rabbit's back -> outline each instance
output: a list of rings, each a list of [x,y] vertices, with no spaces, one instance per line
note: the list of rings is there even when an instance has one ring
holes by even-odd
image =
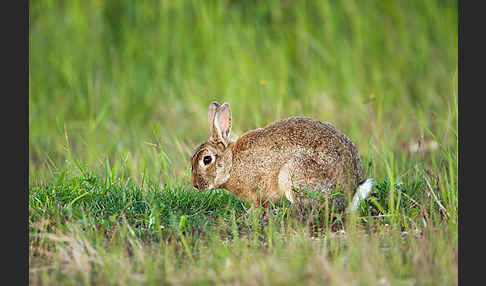
[[[304,169],[307,163],[311,166],[318,166],[322,171],[322,176],[332,181],[334,186],[345,184],[346,189],[354,190],[355,186],[364,180],[364,173],[358,151],[349,138],[329,123],[306,117],[291,117],[276,121],[265,127],[250,131],[240,136],[233,146],[233,158],[234,170],[239,173],[241,177],[252,178],[250,171],[254,174],[267,174],[274,176],[280,171],[283,165],[291,160],[301,160],[299,167]],[[243,174],[248,171],[248,175]]]

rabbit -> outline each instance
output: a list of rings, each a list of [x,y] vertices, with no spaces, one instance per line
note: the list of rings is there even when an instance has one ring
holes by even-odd
[[[248,200],[255,204],[261,203],[265,205],[285,197],[293,204],[298,204],[303,201],[305,191],[317,191],[325,195],[338,194],[332,199],[335,211],[345,211],[347,199],[354,195],[350,209],[356,210],[360,201],[368,196],[372,189],[373,179],[365,179],[365,174],[358,151],[349,138],[329,123],[306,117],[292,117],[276,121],[263,128],[248,131],[235,140],[231,140],[232,117],[229,103],[211,102],[208,108],[209,138],[197,147],[191,158],[191,173],[193,186],[200,191],[215,189],[225,189],[244,200]]]

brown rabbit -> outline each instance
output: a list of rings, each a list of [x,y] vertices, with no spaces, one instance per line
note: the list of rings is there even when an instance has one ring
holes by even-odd
[[[197,147],[192,157],[192,179],[194,187],[200,190],[220,188],[226,189],[242,199],[258,203],[274,202],[284,196],[293,203],[300,203],[306,191],[318,191],[325,195],[338,194],[332,201],[337,212],[346,208],[346,199],[354,195],[351,209],[356,210],[360,199],[364,199],[370,193],[372,186],[372,179],[366,180],[359,154],[354,144],[342,133],[329,123],[305,117],[292,117],[274,122],[268,126],[247,132],[234,141],[230,137],[232,122],[231,110],[228,102],[220,105],[215,101],[209,105],[208,116],[210,135],[207,141]]]

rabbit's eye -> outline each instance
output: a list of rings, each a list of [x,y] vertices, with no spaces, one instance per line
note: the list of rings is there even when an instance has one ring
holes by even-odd
[[[212,156],[205,156],[203,159],[204,164],[206,165],[210,163],[211,163],[212,158],[210,157]]]

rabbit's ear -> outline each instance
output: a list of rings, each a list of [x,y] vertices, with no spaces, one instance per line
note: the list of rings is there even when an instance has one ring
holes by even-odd
[[[214,120],[217,108],[220,106],[217,102],[213,102],[209,105],[208,110],[208,120],[210,132],[211,135],[216,132],[214,129]]]
[[[214,118],[214,126],[212,131],[211,136],[215,141],[223,143],[225,147],[230,143],[230,137],[229,137],[232,125],[232,117],[230,107],[228,103],[225,103],[217,108]]]

